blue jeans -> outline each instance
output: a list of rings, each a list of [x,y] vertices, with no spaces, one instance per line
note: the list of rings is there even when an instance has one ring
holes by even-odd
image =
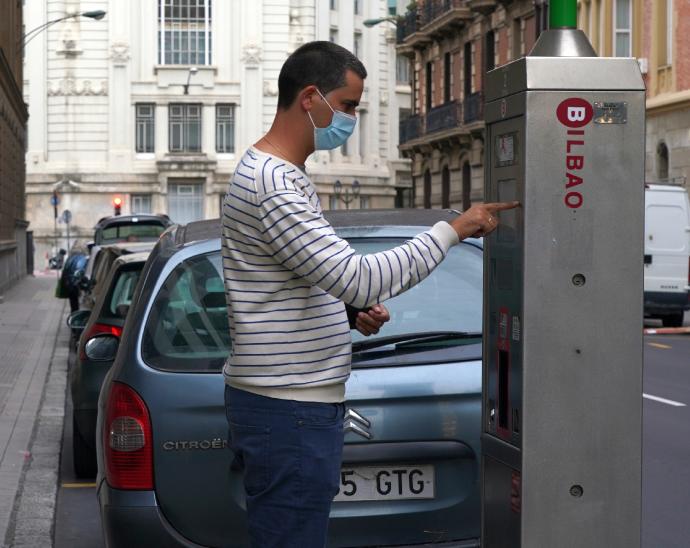
[[[257,395],[225,385],[225,403],[229,429],[229,445],[235,456],[234,466],[243,468],[251,546],[255,548],[324,548],[326,541],[331,502],[339,489],[344,434],[343,429],[344,405],[283,400]]]

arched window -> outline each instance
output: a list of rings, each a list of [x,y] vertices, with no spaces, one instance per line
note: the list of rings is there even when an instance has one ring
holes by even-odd
[[[469,162],[466,161],[463,165],[462,172],[462,206],[464,211],[468,210],[471,206],[471,168]]]
[[[668,147],[663,141],[658,143],[656,158],[657,172],[658,180],[663,181],[668,180],[669,176],[669,158]]]
[[[431,209],[431,174],[428,168],[424,174],[424,205],[423,203],[425,209]]]
[[[442,208],[446,209],[450,208],[450,174],[448,166],[444,166],[442,172],[441,205]]]

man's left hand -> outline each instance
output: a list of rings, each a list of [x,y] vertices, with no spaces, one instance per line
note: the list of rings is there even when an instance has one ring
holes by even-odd
[[[366,312],[363,311],[358,313],[355,322],[355,326],[358,331],[365,336],[369,336],[378,333],[382,325],[390,320],[390,315],[385,306],[381,304],[377,304],[371,308]]]

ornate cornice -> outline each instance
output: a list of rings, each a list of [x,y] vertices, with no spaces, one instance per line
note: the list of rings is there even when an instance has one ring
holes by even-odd
[[[94,86],[93,80],[78,80],[74,78],[65,78],[61,80],[48,82],[48,96],[108,96],[108,80],[101,80],[97,81],[98,87]]]

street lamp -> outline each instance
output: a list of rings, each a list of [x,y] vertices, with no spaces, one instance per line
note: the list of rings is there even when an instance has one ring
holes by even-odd
[[[107,12],[100,10],[92,10],[94,11],[89,11],[67,15],[47,22],[35,28],[23,35],[21,49],[23,50],[30,41],[40,33],[40,32],[57,23],[69,19],[83,17],[90,18],[96,20],[100,20],[104,18]]]
[[[367,19],[363,23],[364,27],[370,28],[383,22],[390,22],[397,26],[400,17],[396,15],[394,16],[389,16],[382,18]]]
[[[349,210],[349,204],[356,198],[360,195],[360,184],[358,180],[354,180],[351,185],[347,185],[343,194],[343,185],[340,180],[336,180],[334,184],[334,195],[345,203],[347,209]]]
[[[186,84],[184,84],[184,95],[188,95],[188,90],[190,83],[191,76],[197,73],[199,68],[195,67],[190,67],[188,72],[188,76]]]

